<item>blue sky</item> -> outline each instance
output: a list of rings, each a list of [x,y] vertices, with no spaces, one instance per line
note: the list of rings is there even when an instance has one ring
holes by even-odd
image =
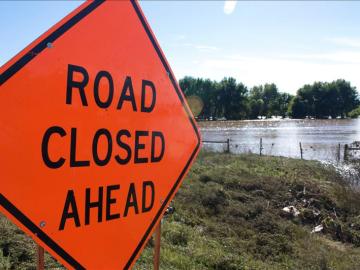
[[[360,2],[354,1],[301,1],[297,2],[291,1],[241,1],[237,2],[205,1],[145,1],[140,3],[147,18],[177,78],[181,78],[186,75],[209,78],[219,80],[226,76],[232,76],[249,86],[272,82],[276,83],[281,91],[293,93],[304,84],[316,81],[329,81],[341,78],[348,80],[360,90]],[[3,64],[29,43],[81,3],[65,1],[34,2],[0,1],[0,37],[0,64]]]

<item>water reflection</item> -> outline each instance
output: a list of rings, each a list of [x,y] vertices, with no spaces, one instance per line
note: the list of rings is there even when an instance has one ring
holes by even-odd
[[[267,120],[245,121],[216,121],[200,122],[199,124],[202,134],[204,140],[221,140],[226,141],[229,137],[231,141],[230,151],[234,153],[242,153],[246,152],[259,153],[260,149],[260,138],[262,138],[263,146],[263,153],[269,155],[283,156],[299,158],[300,154],[299,142],[301,142],[303,150],[303,155],[305,159],[327,160],[330,161],[338,160],[339,156],[339,143],[340,145],[340,158],[343,159],[343,148],[345,144],[360,140],[360,119],[340,119],[336,120]],[[224,150],[227,145],[204,143],[204,148],[220,151]]]

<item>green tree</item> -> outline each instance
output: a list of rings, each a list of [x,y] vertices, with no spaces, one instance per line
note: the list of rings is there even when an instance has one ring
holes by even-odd
[[[349,117],[353,118],[357,118],[360,117],[360,107],[357,107],[357,108],[353,110],[348,113]]]
[[[328,83],[316,82],[311,85],[305,85],[297,91],[297,95],[292,101],[290,105],[289,111],[292,116],[296,118],[302,118],[306,116],[310,116],[318,118],[326,118],[330,116],[334,118],[338,116],[344,117],[348,115],[348,113],[359,105],[359,98],[355,88],[350,85],[350,83],[343,80],[339,80]]]
[[[193,96],[197,96],[202,100],[204,105],[198,118],[219,118],[224,117],[228,119],[244,119],[246,118],[255,119],[262,114],[268,117],[275,116],[285,116],[289,115],[295,118],[303,118],[307,116],[319,118],[335,117],[340,116],[342,117],[349,116],[349,113],[360,105],[359,96],[355,88],[348,82],[344,80],[338,80],[331,82],[314,82],[312,85],[308,84],[299,89],[295,97],[289,94],[280,92],[275,84],[269,84],[254,86],[249,92],[245,85],[241,83],[237,83],[235,79],[230,77],[218,82],[207,79],[190,77],[186,76],[178,82],[186,97]]]
[[[280,93],[276,85],[274,84],[264,84],[266,85],[255,86],[250,90],[249,101],[249,118],[254,119],[261,115],[264,115],[268,117],[275,116],[286,116],[288,111],[288,107],[290,102],[292,98],[292,95],[285,93]]]
[[[219,87],[219,101],[221,105],[222,111],[223,116],[227,119],[242,119],[246,118],[247,114],[247,95],[248,89],[241,83],[237,84],[235,79],[230,77],[231,78],[225,78],[220,82]]]
[[[333,84],[339,94],[338,103],[339,108],[338,111],[339,115],[343,117],[348,115],[348,113],[360,105],[359,95],[358,94],[355,87],[352,87],[350,83],[344,80],[337,80],[337,81],[330,83]]]
[[[216,112],[216,103],[217,105],[216,97],[217,93],[216,88],[216,83],[208,79],[196,78],[191,77],[187,76],[180,80],[179,83],[180,87],[183,91],[186,96],[195,96],[199,97],[202,101],[204,105],[203,109],[198,118],[208,118],[213,116]]]
[[[288,112],[290,116],[291,116],[295,118],[305,118],[307,115],[307,110],[308,106],[307,102],[303,100],[300,96],[297,96],[293,98],[290,103]]]
[[[264,107],[264,102],[261,98],[259,99],[250,99],[249,104],[249,113],[248,115],[250,119],[255,119],[259,116],[263,115]]]

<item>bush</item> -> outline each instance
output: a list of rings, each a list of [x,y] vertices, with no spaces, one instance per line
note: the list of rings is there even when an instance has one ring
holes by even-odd
[[[225,191],[218,187],[215,186],[204,192],[201,202],[203,206],[204,206],[213,213],[216,214],[220,213],[220,212],[224,207],[229,205],[229,200],[228,202],[229,197],[227,193]]]
[[[348,115],[350,116],[348,117],[354,118],[358,118],[360,115],[360,107],[359,107],[355,109],[351,111],[350,111]]]
[[[199,178],[200,181],[204,183],[207,183],[213,180],[212,179],[210,176],[206,175],[201,175]]]
[[[189,231],[184,227],[186,226],[182,225],[176,223],[172,223],[165,227],[164,233],[164,237],[172,244],[176,246],[185,246],[188,244],[189,236]]]
[[[286,254],[292,254],[293,250],[293,248],[290,241],[285,237],[287,236],[276,234],[261,233],[257,234],[255,238],[256,248],[256,254],[259,259],[266,260],[271,257],[271,260],[276,260],[276,257],[285,255]]]

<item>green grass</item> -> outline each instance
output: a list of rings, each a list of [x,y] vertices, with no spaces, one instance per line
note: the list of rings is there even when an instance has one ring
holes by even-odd
[[[275,157],[260,157],[256,155],[236,155],[208,153],[202,152],[177,195],[173,203],[176,209],[175,214],[164,219],[163,226],[161,257],[161,269],[346,269],[360,269],[360,224],[360,195],[352,190],[332,168],[324,166],[317,162]],[[136,265],[136,269],[149,269],[152,262],[152,245],[148,246]],[[287,217],[281,209],[289,205],[295,205],[302,213],[296,218]],[[310,234],[313,227],[323,223],[325,227],[323,234]],[[313,210],[321,211],[318,217],[314,215]]]
[[[248,269],[360,269],[360,194],[352,190],[334,170],[317,162],[283,158],[252,155],[234,155],[202,152],[195,163],[176,196],[172,205],[176,208],[174,215],[164,218],[162,228],[161,269],[215,269],[219,270]],[[34,249],[32,241],[3,217],[0,220],[0,256],[0,269],[10,265],[14,269],[34,269]],[[146,246],[134,269],[152,269],[153,241],[151,240]],[[296,218],[284,214],[281,208],[292,204],[302,213]],[[318,234],[311,234],[312,227],[323,223],[324,231]],[[56,261],[47,256],[47,267],[56,266]],[[316,215],[313,211],[321,213]]]

